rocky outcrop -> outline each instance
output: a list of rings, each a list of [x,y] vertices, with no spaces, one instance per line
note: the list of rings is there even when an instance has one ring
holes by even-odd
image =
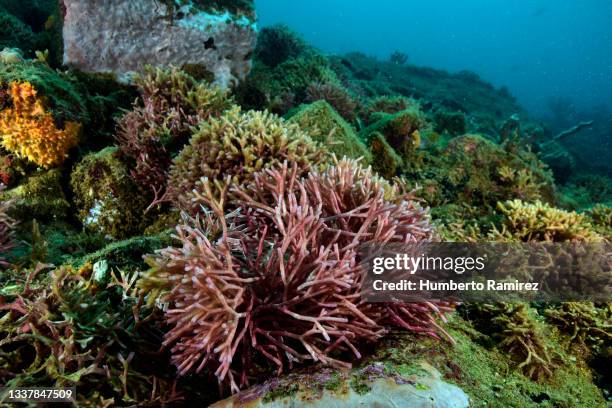
[[[241,1],[242,8],[219,6],[221,2],[212,0],[174,1],[144,0],[63,0],[64,14],[63,36],[64,40],[64,63],[87,72],[108,72],[116,74],[120,79],[127,80],[132,72],[141,72],[145,66],[186,65],[199,67],[200,71],[209,74],[217,84],[226,87],[235,84],[246,76],[250,69],[250,56],[255,46],[256,36],[255,19],[251,1]]]
[[[283,378],[271,380],[263,384],[211,405],[211,408],[237,408],[241,407],[262,408],[302,407],[313,408],[350,408],[354,407],[371,408],[391,408],[400,407],[423,408],[468,408],[470,398],[458,387],[442,380],[439,371],[423,361],[420,366],[416,366],[408,373],[398,373],[387,370],[382,363],[375,363],[351,372],[339,372],[325,369],[315,374],[291,374]]]

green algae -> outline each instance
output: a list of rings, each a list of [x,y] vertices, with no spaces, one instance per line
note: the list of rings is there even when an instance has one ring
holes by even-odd
[[[294,383],[292,384],[288,384],[274,388],[263,397],[263,402],[270,402],[286,397],[292,396],[297,394],[299,390],[299,384]]]
[[[140,269],[145,267],[144,256],[153,253],[158,249],[168,246],[173,242],[169,232],[167,231],[156,235],[144,237],[145,236],[139,236],[121,241],[112,242],[100,249],[85,256],[71,259],[68,263],[78,267],[88,263],[94,263],[103,260],[107,261],[111,267],[119,267],[131,269]]]
[[[14,203],[12,209],[16,218],[23,220],[31,220],[35,218],[40,222],[47,223],[60,220],[65,220],[68,216],[70,205],[63,190],[63,177],[62,173],[59,169],[43,170],[39,169],[31,173],[19,186],[7,191],[2,194],[6,199],[13,199]]]
[[[551,377],[539,382],[533,381],[517,370],[506,352],[496,347],[496,342],[486,335],[475,330],[470,323],[459,316],[453,315],[447,327],[448,331],[455,340],[455,345],[426,338],[417,338],[412,335],[398,335],[386,341],[386,346],[376,353],[375,358],[384,360],[387,366],[399,370],[403,367],[412,367],[420,361],[426,361],[440,371],[445,379],[459,386],[470,396],[472,407],[561,407],[566,408],[578,406],[591,407],[603,407],[608,406],[600,390],[593,384],[591,371],[580,355],[574,355],[564,349],[557,334],[552,330],[548,330],[551,344],[563,358],[564,364],[555,369]]]
[[[114,147],[109,147],[99,152],[93,153],[86,156],[77,164],[71,175],[71,185],[73,190],[75,204],[78,211],[78,216],[85,228],[102,233],[114,238],[121,239],[141,233],[149,221],[143,214],[147,206],[147,197],[138,187],[130,177],[128,168],[118,157],[118,149]]]
[[[327,147],[329,151],[335,154],[340,158],[344,156],[355,159],[363,157],[364,163],[369,164],[372,160],[372,155],[365,145],[359,138],[349,124],[336,112],[330,104],[325,101],[321,100],[308,105],[303,105],[294,111],[289,113],[289,122],[297,124],[316,141]]]
[[[404,165],[404,163],[402,159],[388,143],[382,134],[375,132],[370,137],[370,149],[372,153],[372,169],[385,178],[390,179],[400,175]]]

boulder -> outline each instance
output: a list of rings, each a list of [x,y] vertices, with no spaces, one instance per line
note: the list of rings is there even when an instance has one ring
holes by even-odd
[[[86,72],[104,72],[116,74],[119,79],[128,81],[132,73],[141,72],[146,65],[159,66],[175,65],[180,66],[198,66],[213,78],[215,82],[223,87],[234,85],[247,75],[251,67],[250,57],[256,43],[256,27],[252,1],[186,0],[180,2],[152,0],[62,0],[64,12],[63,31],[64,51],[63,62]],[[241,7],[231,7],[235,2]]]
[[[343,373],[326,370],[313,374],[290,374],[286,378],[274,379],[253,388],[211,405],[211,408],[235,408],[239,407],[260,408],[280,408],[293,407],[316,408],[391,408],[400,407],[423,408],[468,408],[470,400],[467,394],[458,387],[442,380],[439,372],[425,361],[412,375],[402,375],[389,373],[382,363],[375,363],[358,370]]]

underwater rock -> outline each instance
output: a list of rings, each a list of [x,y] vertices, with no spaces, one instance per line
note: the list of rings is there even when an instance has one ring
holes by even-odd
[[[160,66],[173,65],[200,65],[214,75],[215,82],[224,87],[234,85],[245,77],[250,69],[250,55],[254,49],[256,37],[256,28],[251,2],[241,2],[246,8],[231,10],[221,9],[216,1],[184,1],[180,7],[174,1],[134,0],[115,0],[103,2],[92,0],[62,0],[65,9],[63,30],[64,42],[64,63],[87,72],[111,72],[126,80],[131,72],[142,72],[146,65]]]
[[[438,111],[434,114],[435,130],[440,133],[447,132],[453,135],[460,135],[465,133],[467,129],[466,120],[465,115],[461,112],[456,112]]]
[[[423,369],[416,374],[405,377],[396,374],[388,375],[382,365],[376,363],[348,374],[325,371],[310,375],[291,375],[286,378],[275,379],[212,405],[211,408],[226,408],[244,406],[264,408],[291,407],[295,406],[316,408],[331,407],[337,408],[352,407],[368,407],[387,408],[400,407],[423,408],[460,408],[469,406],[469,397],[458,387],[442,380],[439,372],[426,363],[422,364]]]
[[[371,97],[389,96],[393,97],[404,96],[414,98],[431,107],[432,111],[439,110],[465,113],[466,117],[466,128],[468,132],[495,133],[499,121],[518,112],[522,122],[527,116],[526,112],[518,105],[516,100],[507,92],[497,90],[491,85],[471,73],[465,72],[455,74],[427,67],[421,67],[409,64],[401,65],[390,62],[383,62],[359,52],[355,52],[344,55],[328,57],[336,73],[354,93]],[[365,120],[369,122],[366,115]]]
[[[328,148],[330,152],[334,153],[340,158],[343,156],[354,158],[364,157],[365,163],[371,163],[372,157],[365,145],[359,138],[351,127],[334,109],[329,103],[323,100],[319,100],[311,104],[302,106],[296,111],[292,115],[289,120],[290,123],[296,123],[316,141],[321,143]]]
[[[96,232],[100,232],[114,238],[126,238],[143,230],[147,219],[143,214],[147,204],[145,197],[129,176],[128,169],[117,157],[117,147],[108,147],[101,151],[87,155],[75,168],[71,175],[71,185],[75,196],[74,200],[78,211],[78,217],[86,228]]]

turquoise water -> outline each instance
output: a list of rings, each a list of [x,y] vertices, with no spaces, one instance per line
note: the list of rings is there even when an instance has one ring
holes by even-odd
[[[549,100],[560,97],[570,100],[577,111],[589,110],[602,105],[612,110],[612,2],[599,0],[576,1],[482,0],[450,1],[379,0],[375,2],[362,0],[312,0],[308,1],[256,0],[260,26],[264,27],[276,23],[284,23],[303,35],[307,41],[327,52],[338,53],[357,51],[382,58],[397,50],[408,54],[410,63],[457,71],[465,69],[475,71],[483,78],[498,86],[507,86],[523,106],[539,117],[550,117]]]

